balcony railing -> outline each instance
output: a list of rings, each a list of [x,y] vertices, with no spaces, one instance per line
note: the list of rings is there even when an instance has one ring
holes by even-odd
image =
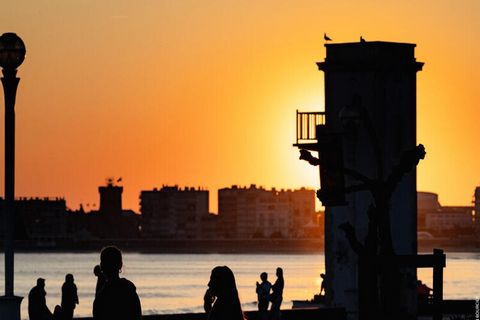
[[[316,139],[316,125],[325,125],[325,112],[299,112],[297,109],[296,116],[296,145],[304,143],[313,143]]]

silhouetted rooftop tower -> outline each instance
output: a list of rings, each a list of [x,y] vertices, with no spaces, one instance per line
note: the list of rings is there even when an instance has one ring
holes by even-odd
[[[105,215],[120,215],[122,212],[122,198],[123,186],[115,186],[112,179],[107,179],[107,186],[99,186],[100,199],[100,203],[99,212]]]

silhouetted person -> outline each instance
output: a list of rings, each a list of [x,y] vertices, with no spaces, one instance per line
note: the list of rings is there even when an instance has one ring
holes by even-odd
[[[260,276],[260,278],[262,282],[260,284],[257,280],[256,285],[256,291],[258,299],[258,307],[260,318],[260,319],[264,320],[268,318],[268,307],[270,299],[270,291],[272,286],[270,282],[268,280],[268,275],[266,272],[262,272]]]
[[[279,320],[280,318],[280,309],[283,299],[284,282],[283,273],[283,269],[279,267],[276,270],[276,274],[277,278],[275,282],[272,287],[272,291],[270,299],[272,303],[270,311],[271,311],[271,319],[274,320]]]
[[[119,274],[123,265],[122,259],[122,255],[119,249],[113,246],[103,248],[100,258],[101,260],[100,266],[106,280],[104,285],[100,290],[95,298],[93,305],[93,318],[96,320],[139,320],[142,318],[141,311],[141,306],[139,298],[137,294],[135,285],[130,281],[124,278],[120,278]]]
[[[56,305],[54,309],[53,316],[52,315],[52,320],[63,320],[65,319],[62,308],[60,305]]]
[[[322,279],[320,290],[320,295],[319,293],[320,297],[325,290],[325,274],[321,273],[320,276]]]
[[[327,41],[332,41],[332,39],[325,34],[327,33],[324,33],[324,40]]]
[[[244,320],[243,312],[242,311],[235,280],[233,273],[227,266],[217,266],[212,270],[209,283],[208,284],[209,290],[211,294],[215,299],[210,311],[208,318],[208,320]]]
[[[431,295],[430,292],[433,290],[426,285],[420,280],[418,280],[417,283],[417,289],[418,303],[422,305],[424,305],[428,304],[428,300]]]
[[[61,306],[65,320],[69,320],[73,319],[74,310],[79,301],[77,292],[77,288],[74,282],[74,278],[72,274],[66,274],[65,281],[62,287],[62,293]]]
[[[30,290],[28,297],[28,308],[29,316],[30,320],[50,320],[53,315],[46,304],[45,279],[41,278],[37,278],[37,285]]]
[[[105,282],[105,276],[104,276],[102,271],[100,265],[96,265],[93,270],[94,274],[97,278],[95,293],[95,297],[97,296],[98,292],[102,289]]]

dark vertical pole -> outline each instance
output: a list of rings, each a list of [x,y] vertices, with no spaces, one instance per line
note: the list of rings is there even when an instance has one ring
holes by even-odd
[[[434,308],[433,320],[442,320],[443,306],[443,269],[445,266],[445,256],[443,250],[437,249],[433,249],[434,258],[433,281],[433,304]]]
[[[3,69],[4,76],[1,80],[4,88],[5,108],[5,199],[4,222],[4,228],[5,276],[5,296],[10,297],[14,297],[14,253],[13,249],[14,235],[14,175],[15,145],[15,114],[14,107],[17,87],[20,79],[16,77],[16,70],[9,70]]]

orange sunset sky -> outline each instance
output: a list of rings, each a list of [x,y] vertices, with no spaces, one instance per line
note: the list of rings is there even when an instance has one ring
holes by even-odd
[[[318,170],[298,160],[298,150],[292,147],[295,137],[295,110],[320,111],[324,109],[323,75],[314,63],[325,58],[324,31],[337,43],[358,41],[361,34],[368,41],[375,40],[416,43],[416,59],[426,64],[417,77],[417,140],[427,147],[427,158],[418,166],[418,190],[438,192],[442,205],[470,205],[475,186],[480,185],[479,147],[480,101],[480,0],[365,1],[197,0],[81,0],[22,0],[14,1],[0,0],[0,33],[15,32],[24,40],[28,54],[18,73],[21,80],[18,91],[16,109],[16,196],[65,197],[68,208],[77,209],[82,202],[86,210],[99,203],[97,187],[105,182],[106,177],[123,178],[125,208],[138,210],[139,192],[168,184],[183,186],[200,186],[210,190],[210,209],[216,213],[216,189],[234,184],[283,188],[318,187]],[[3,181],[3,132],[2,128],[0,176]],[[1,128],[5,121],[1,112]]]

